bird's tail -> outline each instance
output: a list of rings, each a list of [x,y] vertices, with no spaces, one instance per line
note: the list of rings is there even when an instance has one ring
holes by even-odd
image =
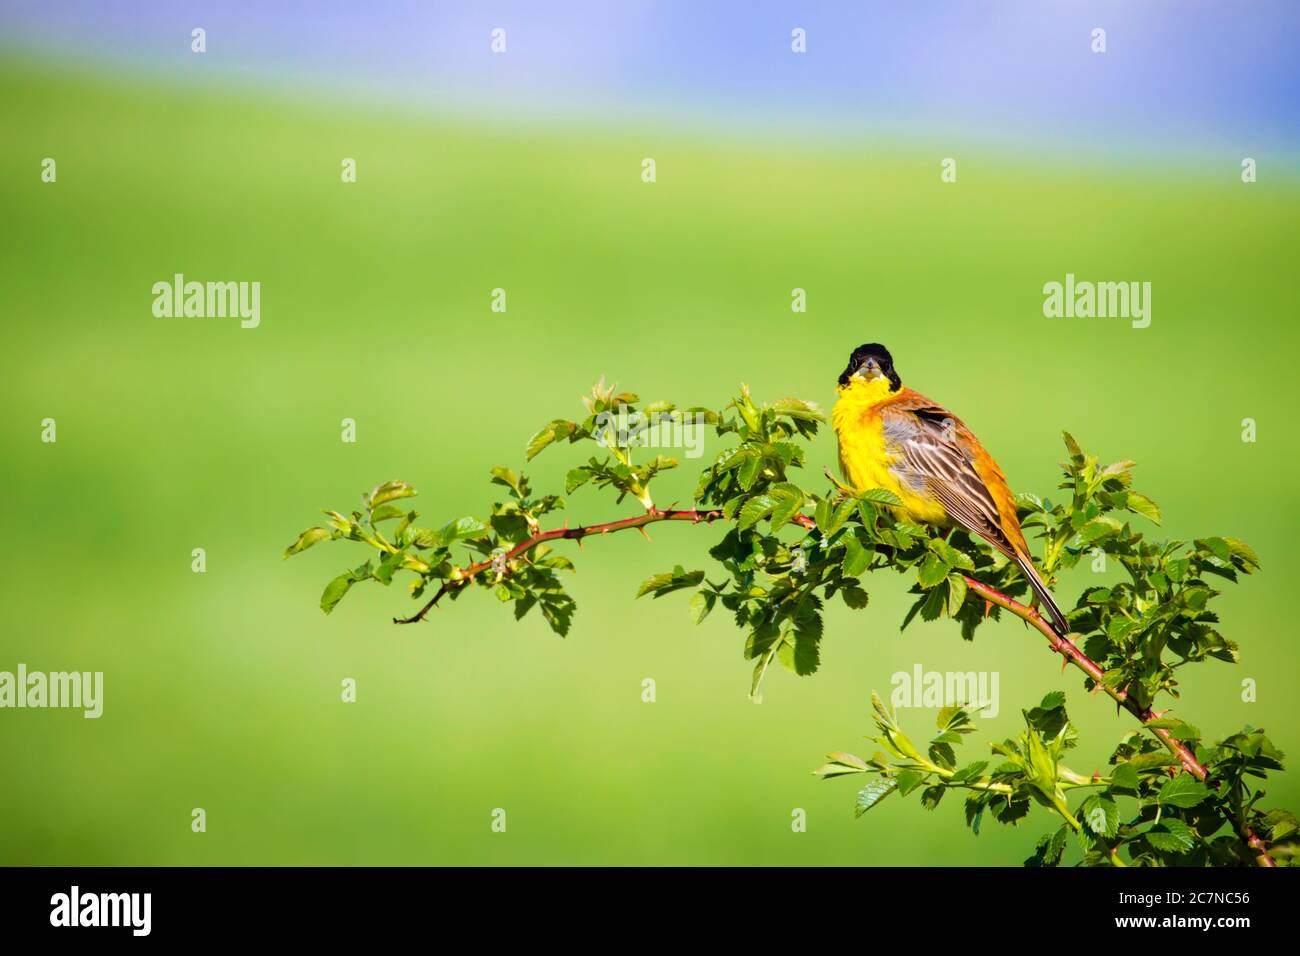
[[[1069,633],[1069,629],[1065,614],[1059,607],[1034,566],[1030,558],[1017,553],[1015,559],[1029,583],[1034,595],[1047,611],[1059,636],[1064,637]]]

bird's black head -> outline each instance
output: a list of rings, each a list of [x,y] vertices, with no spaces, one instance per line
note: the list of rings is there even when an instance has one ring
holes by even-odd
[[[889,379],[891,392],[901,388],[901,378],[895,370],[891,354],[884,345],[873,343],[861,345],[852,352],[847,366],[837,381],[841,387],[848,386],[854,377],[866,380],[882,377]]]

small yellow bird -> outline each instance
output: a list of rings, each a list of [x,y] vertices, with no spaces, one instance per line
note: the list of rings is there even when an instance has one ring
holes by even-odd
[[[1000,468],[962,421],[939,404],[903,385],[888,350],[881,344],[865,344],[852,351],[848,365],[839,378],[832,423],[838,439],[841,471],[852,490],[885,489],[900,497],[903,506],[893,509],[899,516],[938,527],[959,526],[983,538],[1006,557],[1015,561],[1063,637],[1069,632],[1066,619],[1035,568],[1016,514],[1015,499]]]

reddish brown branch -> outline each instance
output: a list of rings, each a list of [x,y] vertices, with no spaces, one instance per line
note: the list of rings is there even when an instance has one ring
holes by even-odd
[[[455,571],[453,577],[443,582],[434,596],[417,613],[406,618],[394,618],[394,623],[407,624],[421,622],[446,593],[457,590],[470,582],[480,573],[491,568],[496,561],[508,562],[529,552],[542,543],[559,539],[581,539],[589,535],[605,534],[635,528],[662,521],[689,521],[693,523],[710,522],[722,517],[721,510],[666,510],[652,509],[644,514],[605,523],[571,528],[565,527],[538,533],[513,547],[500,559],[488,558]]]
[[[1115,701],[1145,725],[1158,717],[1151,709],[1140,706],[1125,690],[1108,685],[1103,679],[1104,671],[1067,637],[1059,636],[1054,628],[1035,609],[1021,604],[993,588],[965,575],[968,587],[989,602],[1010,611],[1040,631],[1048,640],[1053,650],[1059,652],[1072,664],[1081,670]],[[1166,728],[1147,726],[1177,758],[1186,770],[1204,782],[1209,773],[1187,746],[1173,737]]]
[[[1143,707],[1122,689],[1110,686],[1104,679],[1104,671],[1066,636],[1059,635],[1049,623],[1033,608],[1023,605],[993,588],[968,576],[964,576],[969,588],[991,603],[1008,610],[1040,631],[1048,640],[1053,650],[1062,654],[1067,661],[1081,670],[1110,697],[1131,714],[1162,742],[1180,762],[1184,768],[1202,782],[1207,782],[1209,775],[1207,769],[1198,761],[1189,747],[1174,737],[1167,728],[1149,726],[1158,716],[1148,707]],[[1256,864],[1262,867],[1275,867],[1276,863],[1271,857],[1263,840],[1252,831],[1229,817],[1239,835],[1255,854]]]
[[[1109,686],[1104,680],[1104,671],[1066,636],[1060,635],[1036,610],[969,576],[963,576],[968,588],[990,603],[998,606],[1027,622],[1046,637],[1053,651],[1061,653],[1066,660],[1084,673],[1164,744],[1187,771],[1203,782],[1207,781],[1208,771],[1196,758],[1192,750],[1172,735],[1167,728],[1149,726],[1157,715],[1148,707],[1143,707],[1122,689]],[[507,562],[526,554],[542,543],[559,539],[581,539],[589,535],[611,533],[663,521],[690,521],[694,523],[707,523],[723,518],[721,510],[664,510],[652,509],[644,514],[605,523],[571,528],[565,527],[537,533],[506,552],[503,560]],[[406,618],[395,618],[393,623],[408,624],[421,621],[445,594],[460,589],[494,564],[492,557],[457,570],[454,577],[443,582],[434,596],[415,614]],[[1256,863],[1263,867],[1276,867],[1263,840],[1250,830],[1232,821],[1243,841],[1256,853]],[[811,517],[800,514],[792,520],[807,530],[816,530],[816,523]]]

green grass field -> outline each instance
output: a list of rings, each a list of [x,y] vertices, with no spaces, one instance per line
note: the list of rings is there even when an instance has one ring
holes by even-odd
[[[5,786],[0,787],[0,862],[11,864],[1016,864],[1030,852],[1040,827],[965,829],[959,811],[893,800],[855,822],[852,783],[810,777],[826,749],[857,749],[870,727],[867,698],[899,669],[999,671],[1002,710],[968,746],[974,753],[1018,729],[1019,707],[1064,688],[1085,743],[1071,764],[1092,770],[1131,725],[1105,698],[1089,698],[1034,634],[1009,619],[965,645],[950,621],[898,630],[910,598],[897,578],[870,579],[871,606],[831,612],[817,676],[770,675],[761,706],[750,703],[742,636],[721,613],[692,628],[683,595],[633,602],[639,581],[676,563],[701,567],[713,534],[682,525],[590,542],[575,558],[578,616],[566,641],[477,591],[413,629],[387,623],[413,607],[401,588],[360,587],[328,618],[316,606],[324,582],[363,558],[359,546],[336,542],[285,563],[282,549],[325,508],[353,509],[361,491],[392,477],[417,485],[416,507],[432,522],[486,511],[490,466],[522,466],[524,442],[547,419],[579,413],[578,398],[601,374],[648,397],[721,407],[741,381],[768,400],[791,394],[829,404],[848,351],[865,340],[888,343],[907,382],[960,412],[1022,491],[1052,492],[1064,427],[1102,457],[1139,459],[1139,486],[1163,506],[1167,536],[1234,534],[1257,548],[1265,568],[1223,599],[1224,631],[1242,644],[1243,662],[1189,668],[1178,714],[1215,736],[1262,724],[1285,751],[1299,751],[1294,640],[1297,402],[1294,271],[1300,187],[1268,171],[1247,187],[1229,156],[1218,176],[1129,162],[1096,169],[964,147],[957,184],[940,184],[938,156],[907,143],[785,146],[664,131],[508,128],[161,82],[124,82],[12,60],[0,68],[4,416],[6,522],[0,669],[103,670],[107,692],[101,720],[66,711],[0,711]],[[179,271],[194,279],[261,281],[261,327],[242,331],[234,319],[155,319],[150,287]],[[1153,282],[1153,323],[1042,317],[1042,285],[1070,271],[1082,278]],[[586,488],[570,499],[571,521],[604,520],[633,512]],[[572,462],[560,448],[538,459],[534,482],[558,484]],[[657,499],[688,501],[699,462],[685,462]],[[1276,783],[1269,802],[1300,806],[1300,766]],[[1095,579],[1084,566],[1061,586],[1064,604]],[[836,457],[828,434],[809,453],[814,474]],[[905,711],[905,726],[932,727],[933,711]],[[340,183],[341,158],[357,159],[358,183]],[[508,289],[508,313],[489,311],[492,288]],[[641,157],[657,159],[658,182],[640,182]],[[790,312],[791,288],[807,289],[808,313]],[[338,701],[344,677],[358,681],[357,704]],[[339,441],[342,418],[358,421],[358,443]],[[191,808],[207,810],[207,833],[190,832]],[[641,703],[642,678],[657,680],[658,702]],[[58,182],[40,182],[44,156],[57,160]],[[57,419],[58,443],[40,442],[45,417]],[[807,810],[807,833],[791,832],[791,809]],[[495,807],[509,813],[505,835],[488,827]],[[1245,417],[1258,420],[1258,442],[1240,441]],[[190,572],[195,547],[207,549],[207,573]],[[1245,677],[1258,680],[1258,702],[1240,700]]]

